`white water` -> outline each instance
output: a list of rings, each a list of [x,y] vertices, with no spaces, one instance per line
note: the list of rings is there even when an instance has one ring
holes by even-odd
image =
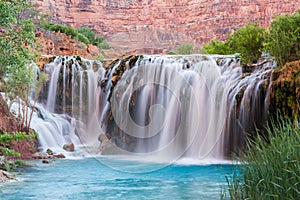
[[[237,152],[243,144],[243,131],[252,131],[257,124],[266,121],[269,91],[261,92],[261,85],[270,84],[272,65],[269,63],[249,74],[244,74],[239,64],[230,58],[224,59],[223,66],[218,66],[212,58],[199,55],[173,57],[169,56],[145,56],[140,58],[130,70],[127,62],[125,72],[116,85],[112,81],[115,72],[120,66],[121,60],[109,70],[105,70],[100,63],[86,60],[80,62],[73,57],[57,57],[54,62],[45,66],[45,70],[49,75],[50,79],[48,87],[44,89],[46,99],[42,100],[43,104],[38,104],[31,125],[39,134],[39,145],[44,150],[50,148],[60,153],[64,144],[72,142],[78,152],[80,146],[87,147],[89,153],[95,154],[99,153],[98,135],[105,132],[117,146],[125,153],[146,159],[167,162],[172,162],[184,157],[183,163],[192,159],[205,161],[207,163],[214,163],[221,160],[225,160],[231,151]],[[237,106],[237,97],[240,97],[240,106]],[[106,81],[102,88],[97,84]],[[239,94],[244,91],[243,95]]]
[[[243,131],[253,130],[257,123],[266,120],[262,117],[256,121],[257,116],[265,116],[268,105],[268,94],[260,96],[260,85],[265,84],[270,84],[270,76],[272,69],[272,63],[267,64],[248,75],[243,74],[239,64],[229,59],[220,68],[212,58],[197,55],[183,57],[157,56],[146,56],[138,62],[132,69],[125,72],[115,87],[111,98],[100,112],[100,120],[103,124],[106,133],[111,136],[112,140],[117,146],[131,154],[136,154],[151,158],[161,158],[168,161],[174,161],[181,157],[203,160],[224,160],[228,155],[228,151],[234,150],[238,151],[244,140]],[[105,120],[108,116],[107,112],[111,109],[115,122],[114,126],[118,126],[118,130],[111,128],[105,129],[109,124],[105,124]],[[241,90],[245,91],[240,102],[239,113],[236,108],[237,103],[236,98]],[[110,93],[100,94],[102,101],[106,101]],[[116,69],[115,66],[109,74],[109,79]],[[237,116],[232,117],[233,113],[238,113]],[[106,87],[105,91],[111,91]]]
[[[95,99],[95,92],[97,88],[98,79],[102,76],[103,68],[100,67],[98,71],[93,69],[93,65],[101,66],[101,63],[85,60],[81,61],[86,65],[81,66],[75,57],[56,57],[54,62],[50,63],[44,67],[44,71],[49,75],[50,79],[48,86],[45,90],[47,98],[43,106],[42,104],[37,104],[37,112],[34,113],[31,125],[31,127],[38,132],[38,139],[40,147],[43,151],[49,148],[56,152],[62,152],[66,153],[62,148],[64,144],[73,143],[78,154],[81,155],[85,154],[82,150],[86,152],[85,146],[99,146],[97,139],[98,135],[93,133],[97,132],[101,133],[101,130],[95,116],[93,114],[96,106]]]

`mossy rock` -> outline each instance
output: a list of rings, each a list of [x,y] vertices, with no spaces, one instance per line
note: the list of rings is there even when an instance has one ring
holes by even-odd
[[[271,102],[270,107],[271,115],[276,116],[278,111],[287,116],[291,117],[299,115],[300,85],[300,61],[295,61],[286,64],[281,68],[275,70],[273,74],[273,78],[271,98]]]

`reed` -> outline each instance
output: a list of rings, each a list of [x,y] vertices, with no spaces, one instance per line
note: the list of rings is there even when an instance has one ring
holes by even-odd
[[[267,131],[267,137],[259,135],[253,140],[248,140],[248,148],[245,154],[245,159],[238,169],[238,173],[234,173],[233,178],[227,178],[229,194],[231,199],[300,199],[300,125],[298,120],[293,120],[280,118],[276,123],[272,121]]]

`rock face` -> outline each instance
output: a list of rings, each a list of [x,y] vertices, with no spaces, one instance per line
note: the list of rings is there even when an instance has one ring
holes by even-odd
[[[18,131],[18,123],[16,119],[9,111],[9,109],[6,103],[1,94],[0,95],[0,133],[3,131],[7,131],[8,133],[12,133],[16,131]],[[17,159],[32,159],[34,153],[38,151],[38,142],[36,138],[32,139],[23,141],[13,141],[11,142],[9,147],[20,153],[21,153],[21,157],[15,157],[17,158],[12,157],[10,158]]]
[[[285,64],[282,68],[275,70],[273,74],[273,79],[270,106],[271,110],[270,111],[273,116],[276,116],[278,110],[285,115],[290,117],[299,115],[300,107],[299,103],[300,95],[300,61],[290,62]]]
[[[198,45],[204,44],[212,39],[225,39],[228,32],[231,32],[245,24],[250,20],[257,20],[261,25],[268,26],[274,14],[279,14],[292,13],[300,8],[300,2],[295,0],[258,0],[254,1],[250,0],[233,0],[229,1],[221,0],[123,0],[47,0],[34,0],[42,12],[51,14],[53,18],[60,22],[62,21],[74,27],[87,26],[91,27],[105,35],[109,43],[119,49],[120,51],[131,52],[147,53],[147,51],[158,53],[162,53],[174,48],[180,44],[191,43]]]
[[[37,50],[41,53],[47,55],[68,55],[72,56],[73,55],[77,55],[90,59],[95,59],[100,53],[97,47],[92,45],[88,45],[88,46],[83,43],[79,42],[63,33],[58,33],[47,31],[43,31],[45,32],[40,32],[36,33],[36,38],[38,39],[38,43],[39,47]]]

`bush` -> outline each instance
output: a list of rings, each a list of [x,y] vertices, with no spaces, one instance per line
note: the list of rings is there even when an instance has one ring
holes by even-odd
[[[300,181],[300,124],[298,123],[299,119],[293,121],[280,118],[278,123],[273,122],[268,130],[268,138],[266,139],[262,136],[258,136],[255,141],[249,141],[248,151],[246,153],[245,158],[246,158],[240,168],[241,175],[233,177],[233,181],[229,181],[229,192],[232,199],[300,199],[300,191],[299,187]]]
[[[200,52],[202,53],[215,54],[219,54],[224,55],[231,54],[240,53],[241,57],[241,60],[244,64],[256,62],[261,56],[261,55],[264,50],[264,45],[266,38],[266,32],[264,28],[258,26],[258,24],[253,22],[249,22],[248,24],[234,32],[234,34],[228,36],[228,40],[223,42],[215,40],[213,40],[208,44],[204,45]]]
[[[233,52],[228,44],[229,43],[225,41],[225,42],[218,41],[213,39],[214,40],[211,40],[210,44],[208,44],[204,45],[202,49],[201,48],[200,53],[209,54],[216,54],[225,55],[231,54],[235,53]]]
[[[94,42],[95,40],[95,33],[88,27],[81,27],[77,29],[78,33],[83,35],[84,36],[88,39],[90,43],[89,44]]]
[[[300,10],[294,15],[276,16],[275,19],[271,24],[269,31],[270,35],[268,43],[268,49],[273,56],[275,56],[278,62],[279,66],[283,66],[287,62],[298,60],[300,59],[300,25],[299,27],[300,21]]]
[[[27,134],[24,132],[15,132],[11,134],[7,132],[4,131],[0,133],[0,156],[20,156],[20,154],[11,149],[7,147],[10,143],[12,141],[16,141],[27,140],[38,137],[36,133],[32,134]]]
[[[66,35],[70,35],[73,39],[77,38],[78,34],[77,30],[71,27],[58,24],[56,24],[45,22],[47,23],[42,23],[42,28],[46,29],[44,30],[49,30],[51,31],[65,33]]]
[[[232,53],[240,53],[241,55],[241,61],[244,63],[252,63],[256,62],[260,58],[262,53],[264,49],[265,38],[266,32],[264,28],[258,26],[258,24],[253,22],[249,22],[247,25],[236,31],[235,31],[233,35],[229,36],[228,43]]]
[[[192,44],[184,44],[180,46],[177,48],[177,53],[182,55],[193,54],[194,50],[194,48]]]
[[[78,33],[78,40],[88,45],[89,43],[90,45],[90,42],[88,38],[80,33]]]
[[[97,47],[100,49],[109,49],[112,47],[105,41],[99,44],[97,44]]]

